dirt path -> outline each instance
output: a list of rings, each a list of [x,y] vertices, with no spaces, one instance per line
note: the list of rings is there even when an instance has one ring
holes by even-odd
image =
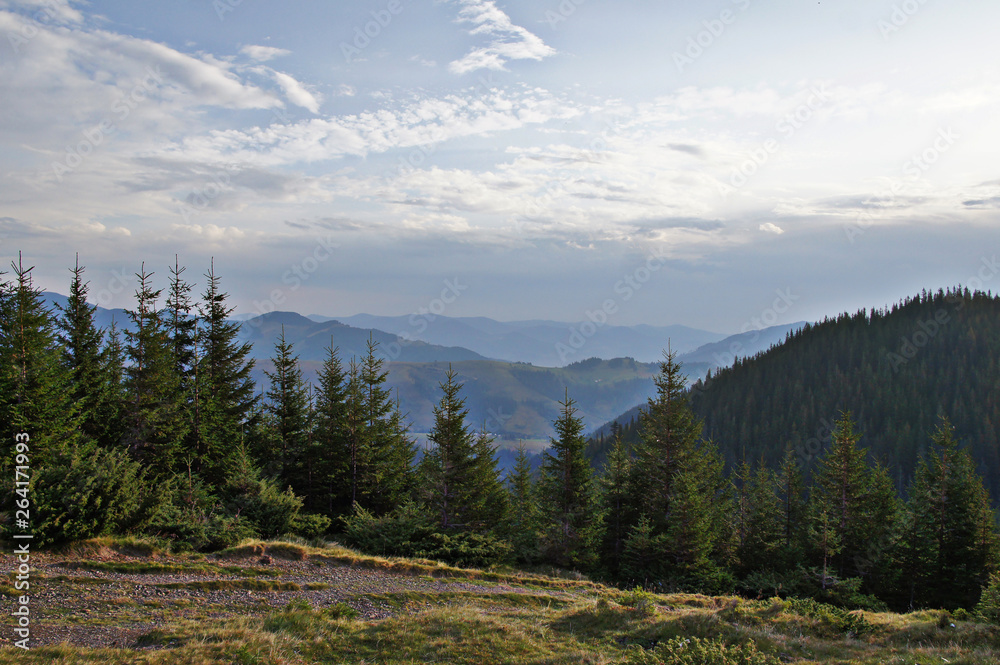
[[[132,648],[143,648],[142,636],[158,629],[167,631],[176,621],[264,615],[302,598],[318,609],[345,602],[367,620],[380,620],[402,611],[417,610],[429,604],[421,598],[424,593],[446,598],[448,593],[554,593],[549,588],[538,592],[521,587],[474,580],[445,578],[352,566],[320,559],[291,560],[274,557],[257,557],[234,560],[165,556],[150,558],[125,556],[118,554],[84,559],[47,554],[34,554],[31,593],[33,647],[66,642],[74,646]],[[0,643],[9,645],[12,635],[8,616]],[[384,595],[405,594],[401,602],[384,603]],[[138,572],[144,566],[149,572]]]

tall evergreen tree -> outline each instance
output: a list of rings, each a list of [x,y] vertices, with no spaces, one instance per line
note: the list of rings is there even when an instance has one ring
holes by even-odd
[[[567,390],[559,418],[553,423],[558,437],[550,439],[550,449],[544,453],[539,484],[539,499],[546,526],[542,547],[549,559],[562,566],[582,566],[591,564],[592,554],[588,526],[593,516],[594,508],[591,467],[584,453],[587,441],[583,436],[583,423]]]
[[[995,521],[982,481],[968,452],[959,449],[950,423],[944,418],[932,436],[932,446],[917,468],[907,507],[908,519],[907,543],[914,566],[910,576],[911,605],[922,607],[943,607],[949,609],[973,606],[994,562],[993,553],[996,547]],[[984,533],[989,534],[985,539],[980,536]]]
[[[283,325],[280,336],[275,345],[275,354],[271,360],[273,371],[264,371],[270,383],[265,409],[269,417],[269,440],[262,456],[266,470],[286,484],[297,490],[302,486],[301,467],[304,452],[308,446],[310,405],[308,387],[303,379],[297,355],[293,355],[293,345],[286,340]]]
[[[632,473],[632,458],[622,439],[620,429],[615,426],[612,433],[614,442],[603,468],[603,473],[598,479],[598,503],[601,515],[602,529],[598,551],[602,567],[611,578],[618,578],[620,574],[624,547],[629,528],[629,479]]]
[[[378,344],[371,335],[367,343],[367,353],[359,365],[358,387],[361,400],[360,414],[363,418],[361,425],[361,444],[365,465],[359,477],[359,500],[364,507],[377,514],[384,514],[401,504],[412,495],[414,477],[412,468],[415,450],[397,403],[393,399],[390,391],[385,385],[389,373],[384,368],[384,359],[378,356]]]
[[[805,530],[807,526],[806,513],[805,485],[802,476],[802,472],[793,448],[788,447],[777,474],[780,516],[781,539],[779,549],[778,565],[785,570],[791,570],[804,561],[805,547]]]
[[[194,419],[196,423],[193,450],[197,468],[210,483],[220,487],[229,475],[246,440],[245,433],[254,427],[255,409],[258,399],[251,373],[256,361],[250,355],[252,351],[251,343],[239,343],[240,324],[229,318],[235,308],[227,305],[228,295],[221,290],[219,276],[214,272],[214,261],[205,275],[207,282],[198,311],[201,326],[197,331],[198,353],[196,359],[193,396]]]
[[[72,396],[78,407],[81,415],[80,430],[90,439],[106,447],[115,446],[120,436],[120,428],[117,423],[120,416],[120,406],[116,404],[117,386],[113,385],[116,376],[109,372],[108,352],[104,347],[104,332],[97,328],[95,321],[96,306],[87,304],[88,284],[83,281],[84,268],[79,265],[78,255],[76,265],[71,271],[73,275],[67,303],[64,307],[59,307],[61,314],[57,322],[64,366],[71,373]]]
[[[133,330],[126,330],[128,366],[126,370],[126,381],[129,398],[126,415],[127,425],[125,440],[128,448],[138,460],[153,468],[155,473],[168,474],[180,469],[182,461],[182,442],[187,433],[188,425],[185,417],[181,378],[177,373],[169,332],[155,303],[163,290],[153,290],[151,283],[152,273],[147,273],[143,266],[138,274],[139,287],[136,293],[136,309],[127,312],[133,324]]]
[[[352,502],[352,450],[347,419],[349,378],[342,365],[338,350],[331,339],[326,358],[319,372],[313,415],[312,450],[309,457],[314,461],[310,468],[309,489],[305,492],[306,507],[310,510],[323,512],[332,517],[337,514],[349,514]]]
[[[469,412],[464,408],[464,399],[458,396],[462,384],[455,382],[455,372],[450,368],[446,374],[446,382],[439,384],[442,394],[440,401],[434,408],[435,423],[428,437],[433,447],[427,450],[420,463],[420,473],[429,508],[436,515],[438,526],[443,529],[447,529],[464,526],[466,507],[464,500],[465,486],[468,482],[469,470],[471,463],[473,436],[464,423]]]
[[[658,394],[649,400],[644,412],[641,438],[637,443],[630,485],[634,501],[631,522],[632,526],[638,525],[638,516],[646,515],[652,539],[665,538],[666,550],[663,554],[666,574],[693,579],[710,574],[713,566],[732,558],[730,514],[732,510],[729,486],[723,474],[723,464],[715,444],[701,438],[702,423],[692,413],[687,400],[686,381],[673,351],[667,351],[654,381]]]
[[[512,544],[514,554],[520,561],[531,564],[537,561],[539,554],[539,534],[541,527],[541,516],[536,495],[536,490],[531,463],[523,442],[519,446],[513,467],[507,476],[508,505],[509,509],[505,523],[505,538]]]
[[[29,439],[30,458],[34,468],[41,468],[60,451],[75,446],[78,441],[79,414],[67,373],[63,369],[52,313],[45,306],[41,291],[34,286],[31,275],[32,267],[25,268],[19,257],[18,263],[12,263],[14,281],[0,284],[0,425],[3,431],[3,454],[4,483],[13,489],[14,475],[12,467],[15,435],[26,434]]]
[[[836,422],[830,450],[820,460],[813,493],[818,506],[813,510],[814,518],[824,517],[830,523],[822,528],[818,526],[813,531],[821,534],[826,527],[833,528],[840,549],[834,560],[837,573],[843,577],[867,577],[872,570],[880,568],[889,555],[897,514],[896,496],[887,474],[881,467],[871,468],[865,460],[866,451],[858,446],[860,435],[855,431],[853,418],[849,412],[843,414]]]

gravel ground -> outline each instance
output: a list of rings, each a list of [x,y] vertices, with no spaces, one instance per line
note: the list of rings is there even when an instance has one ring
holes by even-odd
[[[343,602],[354,608],[364,620],[378,621],[401,611],[421,610],[428,603],[411,603],[402,610],[365,596],[411,592],[536,593],[521,587],[456,579],[440,579],[388,571],[357,568],[320,560],[288,560],[279,558],[218,560],[208,557],[200,561],[176,557],[136,558],[118,555],[86,559],[86,562],[153,563],[194,567],[200,565],[247,568],[246,574],[196,570],[165,573],[125,573],[97,570],[75,564],[82,560],[43,553],[32,554],[31,598],[32,620],[31,647],[64,642],[77,646],[96,647],[142,648],[137,642],[142,635],[180,620],[262,615],[280,608],[295,599],[306,599],[316,609]],[[227,580],[251,580],[298,584],[302,590],[272,591],[238,589],[210,590],[191,588],[166,588],[157,585],[222,581]],[[0,644],[11,644],[10,619],[7,615]],[[308,590],[306,584],[329,586]],[[544,590],[550,596],[555,590]]]

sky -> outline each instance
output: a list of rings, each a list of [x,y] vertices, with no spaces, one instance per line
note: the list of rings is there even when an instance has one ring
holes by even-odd
[[[712,1],[508,0],[174,0],[0,0],[0,257],[5,267],[21,253],[40,288],[66,293],[77,253],[94,302],[107,307],[132,307],[136,273],[143,264],[164,287],[176,255],[199,292],[211,262],[239,315],[281,310],[333,316],[349,314],[483,316],[501,320],[547,319],[600,325],[679,324],[725,333],[882,306],[922,290],[962,284],[998,291],[1000,243],[1000,3],[968,0]]]

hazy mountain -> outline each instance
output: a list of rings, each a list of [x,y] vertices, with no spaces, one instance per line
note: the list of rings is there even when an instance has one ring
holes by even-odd
[[[704,344],[722,339],[724,335],[679,325],[660,327],[646,325],[626,326],[598,326],[588,322],[575,324],[543,320],[503,322],[484,317],[454,317],[419,315],[390,317],[360,314],[336,319],[345,324],[382,330],[408,338],[445,346],[460,346],[474,351],[486,357],[513,362],[525,362],[548,367],[559,367],[592,357],[606,358],[631,357],[641,362],[657,361],[668,344],[677,351],[691,351]],[[310,319],[318,321],[331,319],[314,315]]]
[[[346,325],[335,320],[317,322],[295,313],[287,312],[273,312],[242,322],[240,340],[253,343],[253,357],[268,358],[273,355],[275,343],[284,328],[285,340],[293,344],[293,350],[303,362],[324,360],[331,343],[339,349],[339,354],[345,364],[352,358],[366,355],[369,336],[379,343],[380,355],[390,361],[411,362],[452,362],[483,359],[481,355],[465,348],[437,345],[419,341],[408,341],[385,331]]]

